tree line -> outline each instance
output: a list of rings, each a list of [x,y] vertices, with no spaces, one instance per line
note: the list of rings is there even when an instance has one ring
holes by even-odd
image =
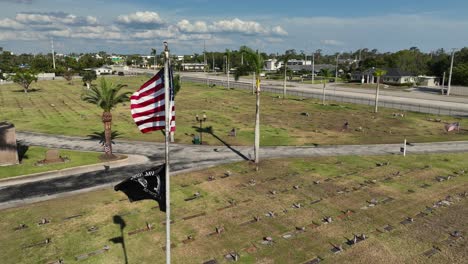
[[[338,67],[348,73],[365,70],[373,67],[378,68],[398,68],[416,75],[424,75],[442,77],[444,73],[448,74],[451,56],[450,51],[440,49],[430,52],[423,52],[416,47],[393,52],[380,52],[376,49],[371,50],[366,48],[354,51],[331,54],[325,54],[319,49],[314,52],[298,51],[290,49],[281,54],[277,53],[267,53],[259,51],[259,55],[263,60],[272,59],[277,59],[278,61],[311,59],[313,53],[315,64],[330,64],[335,65],[338,57]],[[53,69],[52,54],[22,54],[16,55],[0,48],[0,72],[6,73],[18,71],[22,66],[26,65],[34,72],[54,72],[62,77],[66,71],[79,72],[86,68],[100,67],[106,64],[112,64],[110,56],[102,51],[97,53],[97,57],[95,53],[77,54],[72,53],[66,56],[56,56],[56,69]],[[237,69],[242,72],[245,67],[245,60],[243,52],[245,47],[241,46],[238,50],[210,51],[188,55],[184,55],[182,59],[174,58],[173,62],[177,69],[181,69],[181,63],[207,63],[207,71],[221,71],[226,72],[227,61],[230,69]],[[468,46],[455,52],[452,85],[468,85]],[[144,59],[138,54],[126,55],[124,63],[128,65],[141,65]],[[148,60],[147,65],[161,64],[162,55],[156,53],[156,49],[148,52],[159,57],[159,61]]]

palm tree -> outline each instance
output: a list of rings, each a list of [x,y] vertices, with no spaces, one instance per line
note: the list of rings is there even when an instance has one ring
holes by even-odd
[[[100,78],[100,86],[91,85],[91,89],[87,90],[82,96],[82,100],[90,103],[94,104],[99,107],[103,110],[102,121],[104,125],[105,139],[105,153],[102,157],[106,159],[111,159],[115,157],[112,153],[112,145],[111,138],[112,132],[111,128],[112,122],[112,117],[111,110],[116,107],[117,104],[125,102],[129,100],[130,92],[123,92],[119,94],[119,91],[127,85],[118,84],[114,85],[112,82],[108,81],[104,78]]]
[[[156,62],[157,50],[153,48],[151,50],[151,55],[154,56],[154,65],[156,71]]]
[[[377,78],[377,83],[375,99],[375,113],[379,112],[378,111],[378,106],[379,90],[380,80],[381,76],[382,76],[386,75],[387,71],[380,69],[375,69],[374,72],[374,76],[378,77]]]
[[[260,134],[260,74],[264,64],[263,58],[258,51],[254,51],[250,48],[243,46],[245,47],[241,47],[241,51],[243,52],[245,61],[251,66],[256,78],[256,111],[255,126],[254,160],[256,166],[256,170],[258,171],[259,159]]]
[[[322,100],[322,105],[325,105],[325,91],[327,79],[331,77],[331,73],[329,69],[321,69],[320,72],[322,76],[323,87]]]

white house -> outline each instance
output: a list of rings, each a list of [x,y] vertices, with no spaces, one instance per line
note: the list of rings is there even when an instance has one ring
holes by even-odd
[[[95,71],[95,72],[97,76],[102,75],[108,75],[112,74],[112,68],[105,66],[103,66],[99,68],[88,68],[83,70],[88,71]]]

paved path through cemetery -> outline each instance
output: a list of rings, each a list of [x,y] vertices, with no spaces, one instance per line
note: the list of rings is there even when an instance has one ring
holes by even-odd
[[[57,197],[67,194],[87,191],[112,185],[139,171],[160,163],[164,160],[164,145],[160,143],[129,141],[117,140],[113,150],[118,153],[145,155],[149,158],[148,162],[138,165],[132,165],[116,168],[111,167],[107,171],[103,169],[69,176],[29,182],[15,185],[5,186],[0,185],[0,209]],[[178,172],[202,168],[249,159],[253,158],[253,148],[244,146],[208,146],[173,144],[170,153],[172,171]],[[292,146],[260,147],[260,158],[305,157],[347,155],[373,155],[400,154],[400,148],[403,144],[375,144],[371,145],[306,146],[296,147]],[[102,147],[97,142],[86,138],[50,135],[27,132],[18,132],[17,136],[24,144],[42,146],[50,148],[58,148],[88,151],[102,151]],[[419,153],[468,152],[468,141],[459,141],[457,142],[414,143],[406,149],[408,155]]]

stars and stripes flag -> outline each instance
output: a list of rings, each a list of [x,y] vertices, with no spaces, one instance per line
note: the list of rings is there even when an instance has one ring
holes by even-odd
[[[164,67],[157,74],[141,86],[139,90],[132,94],[130,98],[131,104],[131,111],[132,117],[141,132],[146,133],[152,131],[161,130],[165,129],[165,122],[166,118],[165,107],[165,92]],[[172,68],[169,68],[169,75],[170,105],[169,107],[171,110],[169,114],[170,126],[170,131],[175,131],[175,113],[173,75]]]
[[[450,124],[445,125],[445,128],[447,132],[449,132],[455,130],[459,131],[460,127],[460,126],[459,122],[455,122]]]

